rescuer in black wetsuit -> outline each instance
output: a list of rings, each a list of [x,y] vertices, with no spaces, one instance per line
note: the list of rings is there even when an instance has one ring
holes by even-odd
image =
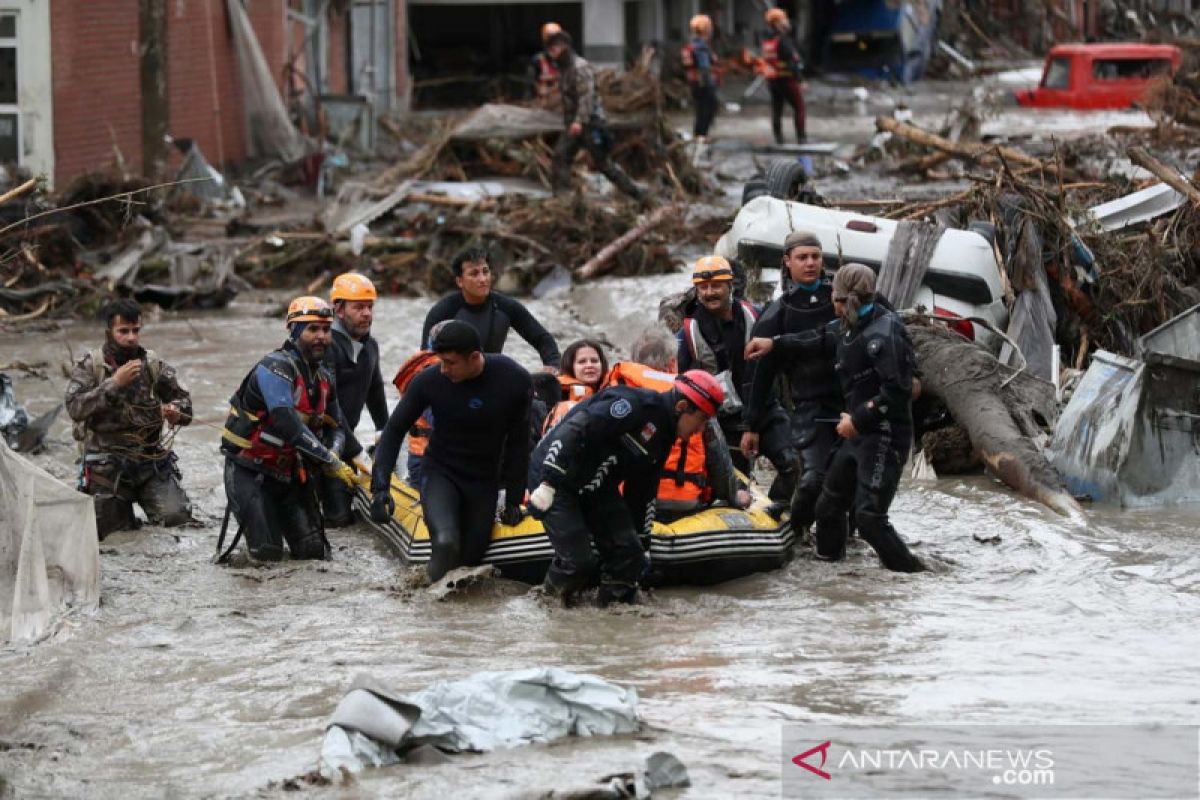
[[[698,433],[715,414],[725,396],[719,383],[709,374],[696,369],[675,378],[673,387],[662,392],[614,385],[576,405],[540,442],[530,463],[530,507],[543,522],[556,554],[544,581],[546,590],[568,604],[575,593],[599,581],[601,606],[613,602],[635,602],[639,577],[647,566],[639,534],[649,535],[653,520],[660,473],[676,439]]]
[[[423,327],[418,349],[427,348],[431,328],[440,321],[455,319],[469,323],[478,333],[484,353],[501,353],[511,327],[536,350],[547,371],[557,372],[560,356],[558,347],[553,337],[530,313],[520,301],[492,290],[493,278],[484,249],[471,248],[460,253],[454,258],[452,265],[458,290],[443,297],[428,312]]]
[[[499,519],[510,526],[519,523],[529,452],[530,374],[513,360],[499,354],[484,355],[476,329],[464,322],[450,321],[441,328],[432,342],[432,350],[439,355],[440,368],[424,370],[414,378],[388,421],[378,445],[372,473],[372,520],[386,523],[395,507],[388,487],[403,438],[426,408],[431,410],[436,424],[423,460],[424,482],[421,498],[424,520],[430,534],[432,553],[428,568],[431,580],[437,581],[449,570],[461,565],[476,566],[483,562],[495,518],[498,489],[505,489],[505,503]]]
[[[754,340],[747,346],[748,358],[777,349],[787,356],[834,360],[843,387],[847,411],[841,412],[836,431],[843,441],[834,454],[815,508],[817,558],[834,562],[844,557],[847,537],[847,514],[853,502],[859,535],[875,549],[887,569],[903,572],[916,572],[925,569],[890,524],[888,514],[912,440],[911,408],[915,355],[904,324],[896,314],[875,303],[875,274],[868,266],[848,263],[837,272],[832,285],[833,300],[840,320],[819,330]]]
[[[795,358],[773,353],[757,363],[745,417],[750,432],[742,437],[741,448],[746,452],[758,451],[758,432],[770,423],[770,404],[776,393],[776,378],[781,373],[787,376],[792,403],[790,444],[800,456],[800,475],[791,499],[791,519],[794,530],[808,529],[814,521],[815,507],[832,453],[838,441],[835,423],[844,407],[841,387],[831,358]],[[768,306],[754,326],[752,336],[769,339],[782,335],[817,331],[836,319],[832,298],[832,281],[823,276],[821,243],[814,233],[794,230],[784,241],[783,268],[787,271],[792,287]]]

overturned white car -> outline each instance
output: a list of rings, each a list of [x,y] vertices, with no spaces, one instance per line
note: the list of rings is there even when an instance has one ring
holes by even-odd
[[[746,269],[776,269],[781,266],[782,244],[789,231],[809,230],[821,240],[826,272],[833,273],[841,263],[864,263],[880,273],[880,289],[896,309],[920,306],[937,315],[984,318],[1003,331],[1007,322],[1003,283],[992,240],[994,233],[988,225],[973,226],[972,230],[943,229],[929,223],[899,222],[852,212],[793,202],[763,195],[747,201],[715,248],[716,254],[739,261]],[[990,346],[998,346],[998,338],[984,327],[963,322],[953,327],[962,334]]]

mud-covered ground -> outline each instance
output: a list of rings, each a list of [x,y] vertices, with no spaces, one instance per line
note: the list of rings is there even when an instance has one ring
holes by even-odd
[[[175,444],[201,526],[171,531],[153,528],[112,536],[102,544],[102,602],[96,615],[71,617],[49,642],[0,651],[0,796],[138,798],[283,794],[280,782],[315,767],[325,722],[354,676],[363,672],[403,691],[481,671],[554,664],[638,687],[645,727],[638,736],[570,741],[465,757],[443,766],[400,766],[370,771],[337,796],[492,797],[585,785],[607,774],[633,769],[654,750],[671,750],[688,765],[694,784],[685,797],[779,797],[782,732],[784,725],[959,723],[1195,723],[1200,569],[1194,538],[1200,511],[1090,509],[1088,527],[1074,526],[983,477],[904,485],[893,507],[893,522],[933,570],[915,577],[885,573],[861,544],[838,566],[814,562],[803,551],[787,569],[712,588],[662,590],[628,610],[550,609],[525,595],[523,587],[500,583],[471,598],[439,602],[410,587],[402,568],[364,526],[332,532],[333,561],[229,569],[209,564],[224,503],[217,439],[230,391],[260,355],[283,339],[282,322],[262,315],[268,298],[246,296],[222,313],[147,316],[143,342],[174,363],[193,392],[198,423],[180,433]],[[604,337],[622,351],[654,314],[659,296],[684,284],[682,276],[603,280],[529,304],[563,345],[583,334]],[[57,364],[100,341],[100,326],[79,322],[56,331],[0,334],[0,361],[50,361],[49,379],[14,375],[17,396],[37,413],[59,401],[65,383]],[[428,300],[388,299],[379,302],[376,327],[387,375],[415,348]],[[72,482],[74,446],[61,419],[48,454],[36,460]],[[816,117],[815,139],[845,131],[840,118]],[[1142,778],[1131,771],[1128,785],[1102,788],[1134,796]],[[518,340],[509,351],[532,367],[534,352]],[[749,133],[769,135],[761,114]],[[719,118],[718,135],[734,122]]]

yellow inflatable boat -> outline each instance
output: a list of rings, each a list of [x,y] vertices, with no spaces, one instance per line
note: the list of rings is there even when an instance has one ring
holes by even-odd
[[[650,557],[663,585],[709,585],[780,567],[790,559],[795,539],[790,523],[777,521],[765,511],[771,501],[755,487],[753,504],[746,511],[715,506],[667,524],[656,522],[651,538]],[[430,559],[430,542],[417,490],[393,475],[391,490],[396,505],[392,520],[382,525],[370,521],[370,475],[360,471],[354,506],[364,520],[371,526],[406,565],[422,565]],[[530,583],[541,583],[553,557],[553,548],[540,522],[528,516],[518,526],[495,525],[484,563],[495,565],[505,578]]]

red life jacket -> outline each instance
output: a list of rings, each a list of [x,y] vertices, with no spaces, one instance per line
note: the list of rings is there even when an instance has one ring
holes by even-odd
[[[707,481],[706,456],[702,435],[696,434],[684,441],[676,440],[663,466],[657,494],[657,499],[674,504],[707,503],[711,498],[712,490]],[[662,392],[674,387],[674,376],[634,362],[618,362],[611,369],[602,388],[615,385],[625,385]]]
[[[421,350],[414,354],[401,365],[392,381],[402,397],[414,378],[425,369],[439,363],[439,359],[435,353],[427,350]],[[423,413],[408,432],[408,444],[409,454],[420,457],[424,455],[429,443],[432,427]]]
[[[701,74],[696,62],[694,48],[690,41],[681,47],[681,60],[685,70],[685,76],[688,83],[693,86],[701,84]],[[720,84],[721,70],[718,65],[717,55],[710,49],[710,70],[715,84]]]
[[[268,410],[254,412],[245,408],[240,397],[235,396],[222,436],[223,442],[237,450],[234,459],[243,465],[286,482],[291,480],[297,473],[297,457],[295,448],[266,429],[271,426],[272,419]],[[329,381],[324,372],[320,370],[316,405],[312,403],[303,372],[295,360],[288,356],[294,368],[295,380],[293,391],[294,409],[306,426],[316,434],[328,419],[325,414],[331,390]]]
[[[539,98],[545,98],[553,94],[559,88],[559,70],[544,51],[537,54],[535,58],[536,72],[536,93]]]
[[[764,79],[772,80],[796,77],[792,74],[792,65],[780,55],[780,35],[776,33],[762,41],[762,68],[761,73]]]

